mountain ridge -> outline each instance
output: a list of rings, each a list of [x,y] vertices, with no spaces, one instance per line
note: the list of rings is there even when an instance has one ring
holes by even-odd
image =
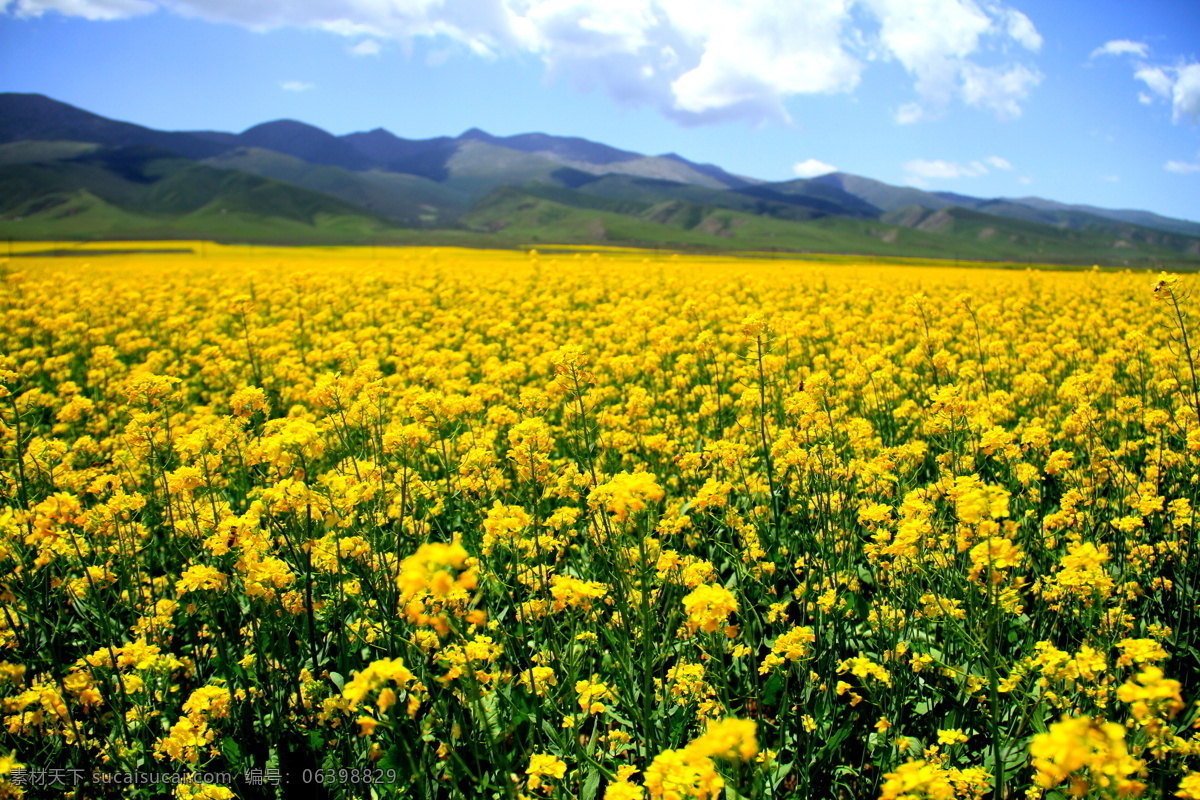
[[[986,198],[893,185],[840,171],[813,178],[769,182],[734,174],[717,165],[693,162],[675,153],[647,155],[582,138],[533,132],[501,137],[473,127],[457,135],[407,140],[381,127],[337,135],[298,120],[268,120],[237,133],[208,130],[166,132],[110,119],[40,95],[0,93],[0,169],[41,164],[41,168],[10,172],[9,189],[23,195],[4,205],[46,222],[44,228],[70,235],[71,215],[45,216],[69,196],[92,212],[102,204],[116,215],[155,216],[147,198],[130,188],[140,179],[128,170],[135,148],[158,148],[157,156],[140,156],[179,176],[170,179],[192,189],[210,179],[167,156],[269,182],[252,190],[272,199],[259,210],[246,206],[245,213],[264,222],[278,212],[288,225],[317,225],[317,216],[292,213],[297,209],[329,206],[322,219],[358,220],[349,227],[361,231],[458,229],[532,232],[530,220],[574,218],[578,214],[625,215],[635,222],[574,225],[569,234],[583,237],[587,231],[627,231],[631,237],[660,236],[690,246],[710,235],[713,248],[774,237],[802,246],[849,246],[876,253],[878,243],[1013,258],[1024,252],[1080,262],[1093,259],[1129,264],[1200,256],[1200,223],[1133,209],[1106,209],[1037,198]],[[15,218],[0,221],[0,232],[18,236],[35,228]],[[778,228],[776,224],[824,227],[821,237]],[[53,192],[40,191],[38,179],[53,185]],[[906,229],[923,232],[915,237],[900,233]]]

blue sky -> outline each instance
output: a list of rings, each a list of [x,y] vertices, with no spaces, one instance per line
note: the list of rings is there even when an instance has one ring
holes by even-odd
[[[339,134],[382,127],[408,139],[455,134],[476,126],[499,136],[534,131],[583,137],[647,154],[672,152],[759,179],[782,180],[835,168],[885,181],[987,197],[1035,195],[1065,202],[1145,209],[1171,216],[1200,220],[1200,1],[1102,0],[648,0],[0,0],[0,91],[38,92],[106,116],[167,130],[240,130],[271,119],[293,118]]]

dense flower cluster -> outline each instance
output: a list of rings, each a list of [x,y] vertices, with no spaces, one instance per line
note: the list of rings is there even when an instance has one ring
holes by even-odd
[[[170,770],[190,773],[347,772],[323,787],[332,797],[501,798],[929,798],[1200,797],[1200,734],[1195,725],[1200,675],[1200,395],[1194,278],[1088,271],[1034,271],[821,259],[673,256],[627,250],[515,252],[254,250],[210,245],[200,254],[10,259],[0,270],[0,794],[18,797],[28,769]],[[177,797],[264,797],[262,788],[199,781],[175,789]],[[162,797],[161,787],[129,787],[130,797]]]

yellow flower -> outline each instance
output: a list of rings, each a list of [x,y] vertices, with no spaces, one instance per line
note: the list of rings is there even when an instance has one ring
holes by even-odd
[[[232,697],[228,688],[221,686],[205,686],[194,690],[182,707],[186,715],[213,719],[225,718],[229,716]]]
[[[748,760],[753,758],[759,751],[756,736],[756,724],[753,720],[728,718],[708,725],[704,734],[697,738],[685,748],[689,755],[708,758],[718,758]]]
[[[574,687],[578,697],[578,702],[583,713],[592,715],[604,713],[606,707],[601,700],[614,698],[613,691],[605,684],[594,680],[579,680]]]
[[[953,745],[963,743],[969,740],[970,737],[960,729],[939,729],[937,732],[937,740],[939,745]]]
[[[557,677],[553,669],[545,666],[535,666],[523,671],[519,675],[518,681],[524,688],[540,697],[546,697],[550,687],[557,685]]]
[[[604,800],[643,800],[645,796],[645,791],[642,787],[624,780],[619,780],[609,784],[606,788],[604,796]]]
[[[176,583],[176,593],[181,596],[187,592],[206,590],[220,590],[226,587],[228,580],[227,576],[220,571],[206,565],[193,565],[187,569]]]
[[[992,537],[978,544],[970,550],[971,566],[969,576],[971,580],[978,580],[983,571],[988,570],[993,584],[1001,579],[1001,571],[1009,569],[1018,565],[1024,556],[1023,552],[1009,539],[1000,537]]]
[[[807,626],[794,626],[785,633],[776,639],[772,646],[771,654],[766,657],[759,671],[764,674],[774,667],[786,662],[795,662],[810,657],[812,650],[810,646],[815,640],[815,634],[812,628]]]
[[[769,330],[769,322],[766,314],[760,311],[751,314],[744,318],[741,323],[741,329],[742,335],[749,339],[755,339],[763,336],[767,334]]]
[[[688,617],[688,627],[693,631],[700,630],[707,633],[714,632],[724,625],[730,614],[738,611],[738,603],[732,592],[719,585],[702,584],[683,598],[683,605]]]
[[[1130,756],[1126,750],[1124,726],[1114,723],[1098,723],[1087,717],[1064,717],[1060,722],[1052,725],[1046,733],[1036,735],[1029,746],[1037,785],[1044,788],[1052,788],[1071,778],[1074,786],[1086,791],[1089,786],[1102,790],[1114,790],[1118,796],[1137,796],[1145,785],[1130,777],[1142,770],[1142,762]]]
[[[684,705],[701,700],[712,693],[712,688],[704,681],[705,671],[704,665],[684,662],[675,665],[668,671],[667,680],[670,693],[680,705]]]
[[[1165,721],[1175,716],[1184,706],[1181,694],[1181,685],[1179,681],[1166,679],[1162,669],[1156,666],[1147,666],[1132,679],[1118,688],[1117,697],[1122,702],[1130,704],[1133,718],[1153,731],[1157,731]]]
[[[529,789],[537,789],[542,786],[544,778],[560,779],[564,777],[567,768],[566,763],[556,756],[547,754],[533,754],[530,758],[530,762],[525,771],[528,776],[527,785]]]
[[[593,600],[602,599],[607,595],[609,587],[603,583],[594,581],[584,581],[574,577],[565,575],[555,575],[550,579],[551,589],[551,594],[554,599],[553,611],[561,611],[569,607],[580,608],[586,610],[590,609]]]
[[[1117,642],[1117,646],[1121,651],[1121,655],[1118,660],[1118,666],[1126,666],[1166,660],[1169,656],[1168,652],[1156,641],[1152,639],[1134,639],[1128,638]]]
[[[352,679],[343,686],[342,697],[356,707],[361,704],[368,694],[388,683],[392,683],[401,688],[405,688],[414,680],[414,676],[400,658],[394,659],[383,659],[372,662],[366,669],[353,673]]]
[[[477,581],[476,569],[468,566],[469,553],[457,542],[449,544],[435,543],[421,545],[415,553],[402,561],[397,584],[401,591],[402,598],[405,602],[425,593],[438,597],[444,597],[456,589],[468,591],[475,588]]]
[[[232,800],[235,796],[232,790],[224,786],[202,783],[181,783],[176,786],[175,794],[176,800]]]
[[[1200,800],[1200,772],[1190,772],[1184,776],[1180,782],[1179,790],[1175,792],[1175,796],[1188,800]]]
[[[635,514],[647,508],[649,504],[660,500],[665,496],[654,475],[639,471],[634,473],[621,472],[607,482],[596,487],[589,495],[588,502],[592,509],[602,509],[612,514],[617,521],[625,522],[631,514]]]
[[[949,781],[946,771],[935,765],[919,760],[904,763],[894,771],[884,775],[884,781],[879,800],[917,800],[917,798],[929,798],[929,800],[952,800],[955,795],[954,787]]]
[[[844,660],[837,667],[838,674],[848,672],[860,678],[872,678],[886,686],[891,686],[891,675],[885,668],[873,662],[869,657],[860,656]]]
[[[726,783],[717,772],[711,759],[698,756],[683,750],[666,750],[655,757],[645,772],[645,785],[651,799],[661,798],[665,800],[716,800]]]
[[[194,764],[198,761],[200,750],[208,745],[215,737],[215,732],[211,730],[203,719],[195,719],[184,715],[171,728],[169,734],[158,742],[155,746],[156,751],[178,761]]]

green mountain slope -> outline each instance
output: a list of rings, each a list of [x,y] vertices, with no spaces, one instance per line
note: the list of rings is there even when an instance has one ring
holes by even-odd
[[[1041,210],[1081,212],[1118,221],[1193,237],[1200,237],[1200,222],[1165,217],[1151,212],[1132,209],[1108,209],[1082,204],[1071,205],[1035,197],[1011,198],[1011,202]]]
[[[816,191],[807,193],[799,191],[778,191],[770,187],[776,185],[760,185],[731,189],[717,189],[675,182],[620,175],[608,175],[577,187],[580,192],[609,199],[653,203],[677,200],[726,208],[750,214],[793,220],[808,220],[825,216],[840,215],[858,218],[876,217],[880,211],[858,199],[832,188],[816,187]]]
[[[440,182],[445,186],[478,199],[497,187],[519,185],[534,182],[564,187],[576,186],[594,179],[590,174],[568,168],[541,156],[517,151],[478,140],[469,140],[462,143],[445,162],[446,177]]]
[[[507,187],[496,190],[462,218],[468,228],[526,242],[582,242],[714,249],[811,251],[1017,262],[1126,264],[1147,266],[1163,263],[1180,264],[1188,257],[1160,247],[1130,243],[1095,232],[1062,230],[1042,225],[1000,218],[960,208],[931,211],[914,207],[908,219],[899,211],[881,221],[830,216],[806,221],[778,219],[680,200],[653,204],[624,200],[602,199],[580,192],[559,188],[529,187],[522,189]]]
[[[839,189],[856,197],[885,212],[895,211],[913,205],[918,205],[935,210],[956,204],[936,194],[909,187],[898,187],[860,176],[837,172],[810,179],[810,183],[821,184]]]
[[[706,249],[777,250],[862,253],[892,255],[915,255],[940,242],[940,236],[876,223],[830,217],[806,222],[775,219],[722,208],[676,200],[645,206],[635,214],[621,213],[599,206],[594,198],[565,190],[546,192],[538,188],[520,189],[506,187],[496,190],[462,219],[473,230],[487,231],[525,242],[609,243],[661,247],[689,247]]]
[[[5,235],[27,238],[98,236],[202,233],[219,238],[247,236],[316,235],[327,238],[340,232],[364,235],[391,230],[389,223],[371,212],[327,195],[246,173],[210,167],[149,147],[101,149],[74,159],[0,166],[0,229]]]
[[[61,141],[42,141],[34,140],[0,144],[0,165],[34,163],[76,158],[97,151],[100,146],[92,143]]]
[[[1200,240],[1127,225],[1102,225],[1097,228],[1078,228],[1058,227],[1036,222],[995,215],[958,207],[947,207],[936,211],[915,206],[884,214],[884,222],[949,237],[961,243],[976,242],[995,255],[1007,258],[1017,258],[1034,253],[1051,261],[1086,260],[1109,263],[1126,261],[1175,260],[1183,256],[1200,257]]]
[[[469,199],[464,193],[419,176],[376,170],[357,172],[334,166],[312,164],[298,158],[262,148],[237,148],[219,156],[203,160],[205,165],[225,169],[233,169],[294,184],[310,190],[327,194],[373,212],[395,223],[409,226],[445,224],[452,222],[469,207]]]

